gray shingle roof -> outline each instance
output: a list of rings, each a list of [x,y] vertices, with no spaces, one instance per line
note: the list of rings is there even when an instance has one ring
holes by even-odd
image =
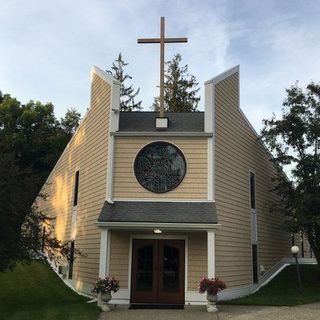
[[[153,132],[157,131],[155,125],[156,121],[156,117],[160,116],[158,112],[120,112],[119,125],[119,132]],[[199,112],[179,113],[169,112],[164,115],[169,118],[169,124],[168,129],[165,130],[168,132],[204,132],[204,112]]]
[[[144,222],[167,223],[198,223],[217,224],[217,216],[214,202],[159,202],[127,201],[117,201],[111,204],[106,201],[104,204],[98,219],[99,222]]]

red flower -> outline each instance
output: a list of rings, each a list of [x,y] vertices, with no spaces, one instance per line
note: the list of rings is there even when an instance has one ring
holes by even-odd
[[[207,278],[203,278],[199,283],[199,293],[203,293],[207,292],[209,294],[215,295],[220,291],[225,289],[226,288],[226,284],[221,280],[217,278],[210,278],[212,279]]]

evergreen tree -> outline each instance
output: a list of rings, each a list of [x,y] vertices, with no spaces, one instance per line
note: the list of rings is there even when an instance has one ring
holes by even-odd
[[[197,96],[199,89],[201,88],[197,88],[198,84],[194,75],[190,75],[188,72],[188,65],[180,66],[182,59],[181,54],[175,54],[172,60],[166,62],[165,76],[164,91],[165,111],[170,112],[190,112],[197,111],[198,103],[201,97]],[[159,111],[159,97],[155,97],[153,104],[151,108],[155,111]]]
[[[120,82],[120,111],[129,111],[140,110],[142,101],[136,103],[135,100],[136,96],[140,93],[140,87],[135,91],[132,85],[128,86],[126,84],[126,80],[133,78],[124,72],[124,67],[128,65],[128,63],[125,63],[122,57],[122,53],[119,53],[118,57],[112,65],[111,70],[105,70],[110,74],[117,80]]]

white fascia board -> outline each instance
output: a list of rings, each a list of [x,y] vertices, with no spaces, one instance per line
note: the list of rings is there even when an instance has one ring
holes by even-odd
[[[91,71],[91,81],[93,78],[93,74],[95,74],[99,76],[102,79],[111,85],[113,84],[120,85],[120,82],[117,80],[110,74],[104,71],[98,67],[96,66],[92,66]]]
[[[140,131],[142,132],[136,131],[138,132],[131,132],[122,131],[118,132],[111,132],[110,134],[114,136],[125,137],[177,137],[212,137],[214,133],[210,132],[179,132],[165,131],[145,132]]]
[[[112,196],[113,198],[113,186],[114,164],[115,138],[111,133],[119,130],[119,122],[120,100],[120,82],[115,80],[111,75],[109,75],[101,70],[94,67],[93,72],[99,72],[99,76],[103,76],[103,80],[107,81],[107,77],[113,82],[109,82],[111,86],[111,97],[109,119],[109,124],[108,147],[107,172],[106,191],[106,199],[109,203],[113,203]]]
[[[95,225],[101,228],[124,229],[148,230],[152,230],[156,228],[160,228],[164,230],[178,230],[180,229],[184,231],[200,231],[198,230],[204,231],[217,229],[222,225],[218,224],[213,224],[191,223],[159,223],[153,222],[155,223],[143,222],[97,222]]]
[[[109,123],[109,127],[110,137],[112,132],[115,132],[119,130],[119,122],[120,102],[120,83],[113,83],[113,85],[111,85],[111,99],[110,110]]]
[[[213,138],[208,138],[207,145],[208,150],[207,154],[208,166],[208,174],[207,172],[208,177],[207,182],[207,196],[208,202],[215,202],[215,158],[214,149],[215,147]]]
[[[108,144],[108,154],[107,165],[106,184],[106,200],[107,202],[112,204],[113,202],[113,185],[114,165],[114,151],[115,147],[114,138],[113,136],[109,135]]]
[[[208,133],[212,133],[214,132],[214,128],[215,108],[214,93],[215,89],[214,87],[215,86],[210,83],[209,84],[205,84],[205,132]]]
[[[119,119],[120,97],[120,85],[112,83],[111,86],[111,100],[109,118],[109,123],[108,146],[107,170],[106,185],[106,199],[109,203],[113,203],[112,196],[113,198],[113,185],[114,165],[115,137],[110,133],[113,131],[117,131],[119,128]]]
[[[162,198],[164,199],[154,198],[149,199],[145,198],[114,198],[113,200],[114,202],[121,201],[140,202],[173,202],[192,203],[213,203],[216,201],[210,200],[205,200],[207,199],[202,200],[192,199],[189,200],[185,199],[170,199]]]
[[[205,81],[205,85],[213,83],[212,84],[214,85],[224,80],[230,76],[240,71],[240,65],[237,65],[225,71],[213,78],[209,80]]]

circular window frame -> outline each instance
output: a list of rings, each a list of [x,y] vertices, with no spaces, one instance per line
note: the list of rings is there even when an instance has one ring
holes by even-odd
[[[137,154],[136,154],[133,168],[134,174],[135,177],[141,187],[150,192],[157,194],[163,194],[171,191],[175,189],[180,186],[184,179],[186,175],[187,171],[187,162],[184,154],[179,147],[178,147],[172,143],[165,141],[160,140],[162,141],[154,141],[147,144],[142,147]],[[185,169],[183,175],[178,183],[171,188],[167,190],[163,191],[157,191],[151,190],[145,187],[142,182],[138,177],[137,173],[137,169],[136,169],[139,158],[146,148],[150,147],[151,145],[158,144],[162,144],[167,144],[165,145],[171,146],[176,149],[178,153],[181,157],[183,161]]]

